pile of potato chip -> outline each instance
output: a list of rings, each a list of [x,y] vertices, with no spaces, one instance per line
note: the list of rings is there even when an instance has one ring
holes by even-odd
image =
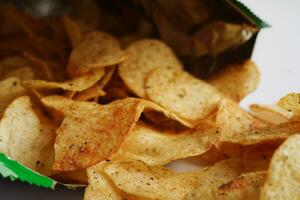
[[[247,95],[257,88],[259,81],[259,72],[257,66],[250,60],[229,67],[206,80],[202,80],[185,71],[184,67],[171,48],[160,40],[147,38],[134,40],[124,47],[120,45],[120,40],[109,33],[100,31],[89,19],[97,16],[97,11],[87,16],[82,11],[77,15],[66,15],[61,19],[45,21],[33,19],[7,5],[2,8],[1,20],[8,19],[14,22],[1,31],[0,50],[0,152],[34,170],[64,183],[78,184],[87,184],[84,200],[157,199],[161,200],[218,199],[297,199],[300,195],[300,159],[300,93],[292,93],[282,98],[275,106],[250,105],[250,113],[239,106],[239,102]],[[201,163],[198,170],[179,172],[173,171],[165,166],[173,161],[187,158],[186,162]],[[85,1],[83,8],[93,9],[92,1]]]

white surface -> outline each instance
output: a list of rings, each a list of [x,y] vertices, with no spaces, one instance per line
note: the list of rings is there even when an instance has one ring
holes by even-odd
[[[253,60],[259,65],[261,72],[261,83],[257,91],[246,98],[241,104],[245,107],[251,103],[260,103],[269,104],[274,103],[282,96],[289,92],[300,92],[300,23],[297,21],[300,20],[300,0],[242,0],[260,16],[272,25],[272,28],[261,31],[255,48]],[[54,200],[77,200],[81,199],[82,192],[78,191],[65,191],[61,189],[57,191],[53,191],[30,186],[26,184],[17,183],[13,183],[7,180],[0,179],[0,200]]]
[[[258,15],[270,24],[272,28],[263,29],[259,34],[254,51],[253,59],[259,67],[261,72],[261,83],[256,91],[244,99],[241,106],[247,108],[250,103],[273,104],[281,97],[290,92],[300,92],[300,22],[300,0],[241,0]]]

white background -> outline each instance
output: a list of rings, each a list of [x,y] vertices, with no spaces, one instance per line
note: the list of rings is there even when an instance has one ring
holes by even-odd
[[[259,67],[261,72],[261,83],[256,91],[244,99],[241,106],[246,107],[251,103],[273,104],[281,97],[290,92],[300,92],[300,0],[241,0],[259,16],[270,24],[272,28],[263,29],[259,34],[254,51],[253,59]]]
[[[282,96],[289,92],[300,92],[300,0],[241,0],[247,5],[258,15],[268,22],[273,27],[261,31],[258,38],[253,56],[253,60],[257,63],[260,68],[261,74],[261,83],[257,91],[247,97],[241,104],[245,107],[251,103],[257,103],[270,104],[274,103]],[[58,200],[80,200],[82,192],[78,191],[70,191],[61,189],[54,191],[39,188],[16,182],[12,182],[0,178],[0,200]]]

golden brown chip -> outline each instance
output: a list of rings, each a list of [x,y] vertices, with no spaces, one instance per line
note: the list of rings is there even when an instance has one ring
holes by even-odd
[[[262,189],[260,197],[261,200],[277,200],[285,199],[294,200],[299,199],[300,193],[300,169],[299,171],[300,165],[299,153],[300,151],[300,134],[295,134],[297,135],[290,136],[275,152],[271,160],[270,166],[267,175],[267,179]]]
[[[32,169],[46,175],[50,175],[54,158],[53,149],[56,127],[51,123],[49,119],[44,116],[31,101],[28,96],[22,96],[13,101],[6,110],[0,124],[0,152],[4,153],[11,158]]]
[[[27,91],[21,84],[21,82],[19,78],[15,77],[11,77],[0,81],[0,118],[8,105],[17,97],[24,95],[28,92]]]
[[[175,55],[171,48],[164,43],[158,40],[150,39],[144,39],[133,43],[125,50],[127,58],[120,66],[118,70],[120,76],[125,83],[127,87],[140,97],[146,98],[145,84],[148,74],[153,70],[157,68],[165,68],[167,67],[177,69],[182,69],[182,65]]]
[[[96,83],[96,84],[89,88],[81,92],[77,93],[74,97],[75,100],[85,101],[102,96],[104,96],[106,93],[100,88],[99,83]]]
[[[87,171],[88,179],[89,184],[85,191],[84,198],[84,200],[122,200],[122,196],[120,195],[118,190],[113,184],[111,180],[104,174],[103,169],[105,165],[105,162],[101,162],[96,165],[89,167]]]
[[[86,189],[85,192],[84,196],[84,200],[122,200],[126,199],[127,200],[149,200],[151,199],[142,198],[135,196],[130,195],[122,191],[117,187],[116,187],[110,179],[104,172],[104,167],[108,163],[104,161],[96,165],[92,166],[87,169],[88,180],[89,184]]]
[[[105,89],[104,88],[110,81],[111,80],[116,69],[116,67],[111,67],[106,69],[106,73],[99,83],[99,86],[101,89]]]
[[[167,68],[158,68],[151,72],[147,78],[146,87],[146,91],[149,99],[155,102],[173,113],[195,125],[198,122],[206,117],[212,112],[216,110],[221,98],[220,93],[214,88],[208,84],[203,81],[192,76],[186,72],[172,68],[165,67]]]
[[[278,101],[277,105],[286,110],[289,112],[291,112],[298,117],[300,117],[300,93],[291,93],[283,97]]]
[[[140,161],[134,161],[130,162],[110,162],[106,164],[104,168],[104,172],[112,181],[116,187],[125,192],[131,195],[140,197],[145,198],[153,199],[166,200],[183,199],[187,193],[192,190],[196,182],[196,177],[191,173],[177,173],[170,171],[163,167],[151,167]]]
[[[87,73],[66,81],[61,83],[57,82],[50,82],[42,80],[32,80],[24,81],[23,83],[26,87],[38,89],[55,89],[60,88],[64,90],[73,91],[77,91],[79,92],[87,89],[91,87],[104,76],[104,70],[100,68],[101,69],[95,69]]]
[[[224,184],[217,187],[218,188],[213,188],[214,197],[211,199],[227,200],[248,199],[255,200],[259,200],[260,193],[260,189],[264,182],[265,177],[266,173],[264,172],[253,172],[249,173],[243,174],[236,179]]]
[[[220,161],[223,160],[228,159],[228,156],[225,154],[219,151],[216,146],[211,147],[208,151],[201,155],[197,157],[200,162],[205,163],[210,165]]]
[[[242,160],[244,165],[245,171],[259,171],[266,170],[268,169],[271,158],[274,152],[279,145],[275,143],[271,143],[271,144],[256,145],[248,149],[243,153]]]
[[[220,91],[233,100],[237,102],[241,101],[244,97],[254,91],[257,87],[259,83],[260,79],[260,74],[257,67],[253,61],[247,60],[241,66],[237,66],[235,65],[231,67],[226,69],[220,73],[210,79],[208,82],[214,86]]]
[[[223,141],[226,142],[243,145],[251,145],[265,143],[269,143],[278,142],[282,141],[292,135],[296,134],[300,132],[300,122],[291,122],[287,123],[281,124],[277,126],[268,127],[264,128],[254,129],[236,134],[230,137],[228,137]]]
[[[123,141],[131,130],[132,130],[142,111],[142,106],[140,105],[140,101],[132,99],[119,100],[107,105],[101,105],[89,102],[74,101],[61,97],[56,96],[43,98],[42,101],[46,106],[52,107],[62,112],[66,115],[60,127],[57,131],[57,136],[54,147],[55,151],[55,161],[53,167],[54,170],[63,171],[72,171],[86,168],[99,162],[109,157],[118,150]]]
[[[277,106],[268,106],[264,105],[252,104],[251,106],[250,104],[250,109],[255,117],[259,118],[260,119],[269,123],[277,125],[282,123],[286,123],[290,121],[292,119],[293,115],[293,114]]]
[[[229,159],[218,162],[212,166],[210,166],[195,174],[197,178],[197,183],[194,189],[188,193],[184,199],[186,200],[203,199],[213,199],[214,193],[213,189],[238,177],[241,173],[243,169],[242,162],[238,159]]]
[[[123,52],[120,48],[118,41],[114,37],[107,33],[94,31],[83,37],[79,44],[73,50],[70,55],[69,62],[67,69],[68,74],[72,77],[74,77],[88,72],[95,68],[101,68],[114,65],[121,62],[126,58]]]
[[[119,150],[112,158],[112,160],[123,161],[140,160],[151,166],[157,166],[166,164],[174,160],[185,158],[202,154],[209,150],[212,146],[218,140],[219,136],[217,129],[214,123],[204,122],[200,123],[196,128],[177,134],[175,134],[167,130],[163,131],[154,128],[142,122],[138,122],[134,128],[127,137]]]
[[[251,129],[254,128],[259,128],[253,126],[256,125],[255,120],[251,115],[241,108],[238,104],[233,101],[229,99],[223,98],[221,102],[220,103],[216,116],[216,124],[219,126],[220,130],[222,139],[223,138],[229,137]]]
[[[173,120],[177,121],[183,125],[191,128],[195,126],[195,125],[190,122],[189,121],[184,119],[176,114],[171,112],[168,110],[167,110],[155,103],[147,100],[141,99],[140,100],[144,106],[144,110],[145,112],[150,111],[152,112],[155,111],[162,113],[168,118]]]
[[[258,128],[268,126],[263,123],[257,123],[257,120],[244,110],[235,102],[227,98],[223,98],[219,106],[216,116],[216,121],[215,119],[216,124],[219,128],[221,135],[220,141],[216,146],[219,151],[224,154],[231,157],[239,156],[242,152],[243,148],[239,146],[228,143],[222,142],[228,138],[238,136],[242,132],[248,131],[254,128]]]

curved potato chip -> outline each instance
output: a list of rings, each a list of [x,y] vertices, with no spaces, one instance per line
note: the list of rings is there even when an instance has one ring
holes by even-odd
[[[104,89],[105,86],[109,83],[113,76],[116,69],[116,67],[110,67],[106,69],[106,73],[102,79],[101,79],[99,83],[99,87],[102,89]]]
[[[266,170],[268,169],[271,158],[272,157],[274,152],[277,148],[279,145],[275,143],[270,143],[272,144],[265,144],[251,147],[245,151],[242,157],[242,160],[244,165],[245,171],[259,171]]]
[[[55,109],[63,109],[61,110],[66,115],[60,127],[57,131],[57,136],[54,147],[55,153],[55,159],[53,167],[54,170],[63,171],[72,171],[85,168],[95,164],[109,157],[118,150],[123,141],[132,129],[139,118],[143,109],[139,101],[131,99],[120,100],[106,105],[100,105],[96,103],[75,101],[61,97],[54,97],[56,96],[43,98],[42,101],[46,106],[54,106]],[[56,102],[50,102],[54,99]],[[58,102],[58,105],[54,104]]]
[[[176,114],[171,112],[171,111],[165,109],[159,105],[153,102],[147,100],[141,99],[140,100],[144,106],[144,111],[153,111],[153,110],[164,114],[166,117],[174,120],[179,122],[183,125],[190,128],[194,127],[195,125],[191,123],[187,120],[184,119]]]
[[[260,74],[258,69],[254,62],[250,61],[252,60],[247,60],[240,66],[233,66],[226,69],[208,80],[208,82],[214,86],[220,91],[233,100],[237,102],[241,101],[244,97],[254,91],[257,87],[259,83],[260,79]]]
[[[270,106],[264,105],[252,104],[251,106],[250,104],[250,109],[254,116],[264,121],[277,125],[282,123],[286,123],[290,121],[292,119],[293,115],[293,114],[277,106]]]
[[[59,88],[64,90],[73,91],[77,91],[79,92],[87,89],[91,87],[104,76],[104,70],[100,68],[101,69],[95,69],[85,74],[83,74],[70,80],[68,80],[64,82],[58,83],[60,82],[50,82],[42,80],[32,80],[24,81],[23,83],[26,87],[38,89],[44,88],[45,89],[55,89]]]
[[[225,98],[223,98],[220,103],[219,108],[216,115],[216,121],[215,119],[216,124],[219,128],[221,135],[220,141],[216,144],[217,149],[224,154],[231,157],[240,156],[243,150],[240,146],[228,144],[229,143],[223,143],[224,139],[226,142],[226,138],[235,137],[233,136],[238,135],[242,132],[248,131],[254,128],[260,128],[265,127],[268,125],[263,123],[258,123],[256,119],[240,107],[237,103],[232,100]]]
[[[140,161],[132,161],[130,162],[110,162],[106,164],[104,168],[104,172],[112,181],[116,187],[125,192],[131,195],[140,197],[145,198],[162,200],[166,200],[183,199],[188,192],[192,190],[197,180],[191,173],[176,173],[169,170],[163,167],[159,167],[149,166],[144,163]]]
[[[11,158],[32,169],[46,175],[50,175],[53,162],[53,146],[54,144],[56,127],[32,104],[28,96],[22,96],[13,101],[8,107],[5,112],[0,124],[0,152],[4,153]]]
[[[253,172],[249,173],[243,174],[236,179],[224,184],[219,186],[213,190],[215,196],[211,199],[229,200],[245,199],[254,200],[259,200],[260,193],[260,189],[264,182],[265,177],[266,173],[264,172]]]
[[[300,149],[300,135],[298,134],[290,137],[276,150],[271,160],[271,161],[267,176],[267,179],[262,189],[260,197],[261,200],[278,200],[284,199],[295,200],[299,199],[300,193],[300,169],[299,171],[300,165],[299,153]]]
[[[278,101],[277,105],[282,108],[288,111],[289,112],[291,112],[298,117],[300,117],[300,93],[291,93],[283,97]]]
[[[96,84],[89,88],[83,91],[76,94],[73,99],[81,101],[86,101],[91,99],[96,98],[100,96],[104,96],[106,94],[100,87],[98,83],[96,83]]]
[[[152,110],[163,113],[165,116],[169,118],[179,122],[183,125],[187,127],[193,127],[187,121],[182,119],[176,115],[166,110],[157,104],[143,99],[129,97],[124,99],[113,101],[114,102],[124,101],[133,102],[138,102],[142,113],[145,110]],[[42,101],[46,106],[54,108],[56,110],[61,112],[66,115],[70,115],[71,111],[70,108],[74,101],[71,100],[61,96],[54,95],[52,96],[48,96],[43,98]],[[79,109],[84,109],[84,104],[80,104],[83,106]]]
[[[2,115],[6,108],[15,98],[26,94],[27,92],[26,88],[23,87],[19,78],[15,77],[11,77],[0,81],[0,119]]]
[[[224,138],[232,136],[241,132],[247,131],[254,128],[260,128],[253,125],[257,125],[255,119],[235,102],[229,99],[225,98],[223,98],[220,103],[216,116],[216,124],[220,127],[221,137]]]
[[[106,94],[103,90],[103,89],[108,83],[111,79],[115,71],[116,67],[111,67],[108,69],[106,69],[106,72],[102,79],[100,81],[90,88],[89,88],[84,91],[77,93],[74,97],[74,99],[79,100],[87,100],[100,97],[101,96],[105,96]]]
[[[107,33],[94,31],[83,37],[79,44],[73,50],[70,55],[67,71],[70,76],[73,77],[86,73],[95,68],[101,68],[114,65],[124,61],[125,57],[124,53],[120,48],[118,41],[114,37]]]
[[[291,122],[287,123],[284,123],[277,126],[268,127],[256,129],[254,129],[230,136],[223,140],[226,142],[243,145],[251,145],[265,143],[275,142],[282,141],[292,135],[296,134],[300,132],[300,122]]]
[[[121,147],[117,153],[113,155],[112,160],[123,161],[136,160],[140,160],[151,166],[157,166],[166,164],[174,160],[199,155],[204,153],[210,149],[214,143],[218,140],[219,136],[218,132],[214,123],[204,122],[199,124],[196,128],[183,132],[179,134],[175,134],[170,132],[163,132],[148,125],[139,121],[134,128],[129,134],[123,143]]]
[[[228,160],[223,160],[214,164],[214,165],[207,167],[201,171],[197,173],[195,173],[197,178],[197,183],[193,190],[188,193],[184,199],[186,200],[205,199],[214,199],[213,197],[214,193],[213,189],[238,177],[241,173],[243,169],[242,162],[238,159],[226,159]]]
[[[99,163],[96,165],[92,166],[87,169],[88,180],[89,184],[86,189],[84,195],[84,200],[126,200],[124,199],[131,200],[149,200],[151,199],[141,198],[127,194],[116,187],[106,174],[104,172],[104,168],[106,164],[105,160],[104,162]]]
[[[125,50],[127,58],[124,62],[120,64],[118,71],[120,76],[128,88],[134,92],[137,96],[145,98],[146,96],[145,87],[146,79],[149,73],[154,69],[159,68],[163,68],[168,67],[176,69],[182,69],[182,65],[172,50],[164,43],[158,40],[150,39],[145,39],[134,42]]]
[[[88,176],[88,180],[89,184],[85,190],[84,196],[84,200],[123,200],[122,196],[118,193],[118,189],[114,187],[114,186],[110,179],[106,177],[106,176],[103,172],[103,167],[104,167],[102,163],[100,163],[96,165],[91,167],[87,169]]]
[[[205,82],[201,80],[196,78],[184,71],[166,67],[167,68],[158,68],[151,72],[148,77],[146,83],[146,92],[149,99],[153,101],[184,119],[185,119],[194,125],[199,121],[207,116],[216,109],[221,99],[220,93],[214,88]]]

